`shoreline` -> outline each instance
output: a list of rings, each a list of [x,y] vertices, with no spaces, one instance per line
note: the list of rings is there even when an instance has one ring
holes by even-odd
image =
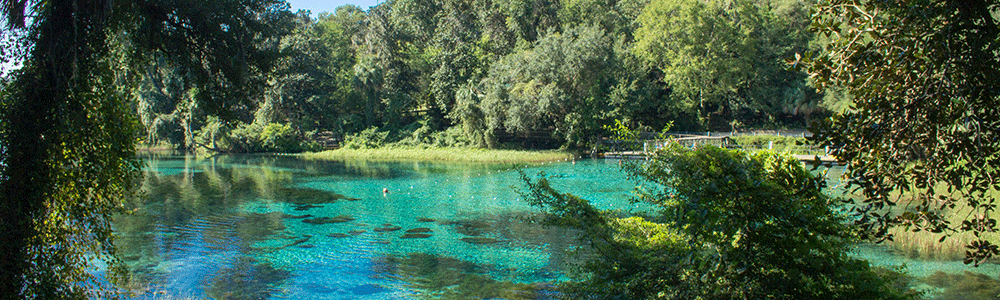
[[[463,148],[387,148],[365,149],[346,149],[341,149],[295,154],[303,159],[316,160],[359,160],[382,161],[416,161],[439,162],[474,163],[493,163],[497,164],[514,163],[541,163],[573,159],[577,156],[570,152],[558,150],[498,150]]]

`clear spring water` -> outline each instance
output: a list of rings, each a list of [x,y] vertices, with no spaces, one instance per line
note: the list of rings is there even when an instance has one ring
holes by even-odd
[[[577,247],[572,231],[538,225],[534,220],[540,211],[524,202],[516,191],[524,187],[512,165],[307,161],[281,156],[225,156],[203,159],[180,156],[148,157],[143,189],[148,194],[132,215],[120,217],[115,224],[123,257],[133,271],[139,298],[170,299],[184,298],[289,299],[407,299],[435,296],[447,298],[544,298],[548,286],[566,279],[564,270],[576,257],[566,250]],[[543,170],[555,188],[592,200],[599,208],[641,212],[648,208],[628,202],[635,183],[626,179],[612,159],[517,166],[533,177]],[[886,266],[902,263],[926,276],[940,270],[959,275],[970,268],[904,259],[880,247],[859,247],[855,254]],[[996,264],[973,270],[996,277]]]
[[[134,215],[120,217],[115,224],[124,258],[132,268],[146,298],[212,297],[310,299],[354,299],[359,298],[406,299],[429,294],[460,297],[484,291],[483,296],[517,298],[550,283],[565,280],[562,269],[570,258],[564,249],[576,247],[571,231],[541,226],[532,221],[539,211],[521,200],[517,190],[524,186],[512,165],[304,161],[289,157],[271,156],[227,156],[204,159],[160,156],[148,158],[144,187],[147,196]],[[517,167],[533,176],[544,170],[556,188],[595,200],[599,208],[629,210],[636,206],[628,202],[634,185],[624,178],[613,161],[587,160]]]

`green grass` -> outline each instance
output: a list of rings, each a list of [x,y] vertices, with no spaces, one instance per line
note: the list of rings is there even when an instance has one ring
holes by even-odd
[[[890,230],[893,235],[893,241],[887,243],[904,254],[912,258],[916,258],[936,260],[960,260],[965,258],[965,246],[976,240],[975,235],[971,232],[958,232],[940,242],[942,235],[926,231],[913,232],[901,227],[897,227]],[[969,216],[970,210],[963,201],[959,201],[958,206],[954,209],[945,210],[946,218],[956,227]],[[1000,243],[1000,233],[982,233],[982,238],[995,244]]]
[[[957,232],[940,242],[943,234],[926,231],[916,231],[908,230],[904,227],[895,227],[890,229],[889,233],[893,234],[893,240],[884,242],[899,251],[904,255],[913,258],[936,260],[960,260],[965,258],[966,245],[977,239],[972,232]],[[950,193],[951,197],[957,198],[956,207],[940,211],[953,227],[959,226],[970,214],[971,210],[966,201],[958,192]],[[908,192],[900,196],[900,192],[896,191],[891,197],[899,197],[895,211],[901,211],[910,201],[921,202],[916,199],[915,192]],[[983,233],[980,237],[995,244],[1000,243],[1000,233]],[[991,191],[988,196],[995,197],[1000,197],[997,191]],[[946,189],[945,185],[939,183],[937,190],[942,191]],[[853,197],[861,197],[855,193]],[[991,262],[997,262],[995,257]]]
[[[543,163],[571,159],[575,156],[570,152],[550,150],[552,151],[494,150],[466,148],[387,148],[365,149],[349,149],[341,148],[341,149],[299,154],[302,158],[320,160],[360,160],[383,161],[428,161],[474,163],[496,163],[500,164],[515,163]]]

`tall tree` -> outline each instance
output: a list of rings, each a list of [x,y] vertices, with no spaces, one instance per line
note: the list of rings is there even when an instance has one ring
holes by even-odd
[[[517,134],[549,127],[553,128],[560,139],[574,146],[581,146],[601,125],[608,107],[607,96],[614,80],[611,76],[615,67],[610,40],[601,29],[594,26],[570,28],[564,33],[554,32],[540,39],[532,48],[510,54],[491,66],[489,75],[476,86],[471,86],[472,93],[460,94],[458,107],[452,117],[458,120],[470,121],[477,112],[482,112],[486,126],[483,133],[472,135],[483,138],[481,144],[494,147],[497,133],[504,131]]]
[[[750,58],[756,54],[749,35],[759,25],[749,3],[720,0],[705,1],[699,0],[656,0],[646,6],[638,20],[642,25],[636,32],[636,50],[639,55],[662,70],[663,81],[672,88],[671,98],[696,111],[703,124],[711,128],[713,119],[718,119],[729,114],[726,110],[734,107],[739,100],[737,90],[746,85],[751,75]]]
[[[149,53],[156,53],[189,70],[188,78],[203,91],[197,95],[208,111],[229,115],[245,101],[259,86],[251,75],[268,70],[270,53],[250,47],[266,31],[269,18],[287,12],[287,3],[271,0],[189,1],[99,1],[75,0],[71,1],[3,1],[3,11],[8,30],[25,30],[30,51],[23,66],[5,89],[0,115],[0,143],[5,148],[0,155],[0,183],[3,241],[0,245],[0,289],[5,297],[42,299],[112,297],[94,274],[95,258],[109,263],[109,275],[119,274],[123,266],[116,258],[110,219],[132,195],[140,164],[135,156],[137,125],[129,98],[137,72]],[[24,11],[29,7],[34,13],[31,23],[24,24]]]
[[[171,72],[179,75],[186,88],[177,94],[140,93],[139,102],[152,101],[156,98],[172,98],[175,106],[163,121],[179,124],[184,135],[182,148],[194,148],[194,133],[203,125],[205,115],[220,115],[227,121],[251,122],[258,107],[266,102],[263,95],[272,71],[286,54],[281,53],[281,41],[294,27],[295,19],[286,2],[274,0],[236,0],[214,1],[193,5],[187,0],[170,0],[166,1],[130,1],[140,13],[136,14],[130,36],[134,49],[132,57],[148,65],[156,72]],[[169,78],[146,75],[143,81],[150,82]],[[156,71],[157,67],[168,70]],[[162,85],[167,82],[153,84]]]
[[[111,216],[119,211],[123,200],[131,195],[139,164],[134,154],[135,122],[128,111],[127,94],[117,86],[111,46],[116,22],[122,21],[104,1],[63,1],[29,2],[31,9],[37,13],[29,25],[23,23],[24,1],[18,1],[22,7],[8,7],[12,1],[5,1],[6,22],[9,26],[30,31],[31,53],[4,94],[0,140],[4,145],[0,183],[3,237],[0,249],[4,254],[0,264],[0,289],[5,297],[42,299],[107,297],[112,295],[100,293],[101,282],[89,272],[95,267],[88,254],[93,253],[99,259],[112,262],[110,271],[118,271],[110,224]]]
[[[670,89],[670,98],[680,104],[674,106],[685,108],[696,113],[703,126],[713,129],[728,127],[725,121],[763,116],[764,122],[752,119],[748,123],[764,124],[783,114],[793,114],[805,109],[814,109],[813,95],[805,93],[804,76],[785,70],[784,58],[804,49],[810,38],[803,21],[807,19],[801,4],[762,0],[757,1],[705,0],[653,0],[644,9],[638,20],[641,25],[635,32],[636,41],[634,47],[636,54],[660,71],[661,79]]]
[[[1000,187],[1000,84],[1000,32],[998,16],[1000,0],[956,1],[885,1],[829,0],[816,7],[813,28],[831,39],[820,54],[803,56],[796,64],[805,68],[822,88],[840,88],[854,98],[854,106],[812,128],[817,142],[831,147],[832,154],[848,162],[846,176],[851,189],[860,190],[861,198],[853,210],[866,236],[879,240],[891,239],[890,228],[898,225],[910,230],[945,233],[942,239],[957,232],[971,232],[977,238],[966,247],[967,263],[978,264],[1000,253],[997,245],[983,237],[983,233],[998,231],[995,213]],[[959,222],[949,222],[948,214],[957,214]]]

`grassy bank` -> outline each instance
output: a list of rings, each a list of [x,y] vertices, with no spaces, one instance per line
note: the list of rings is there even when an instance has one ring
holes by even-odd
[[[932,260],[961,260],[965,258],[966,245],[977,239],[972,232],[956,232],[941,242],[942,234],[926,231],[919,231],[915,232],[902,227],[889,228],[889,233],[893,234],[893,240],[884,242],[909,258]],[[944,214],[945,219],[953,226],[961,225],[972,213],[972,209],[967,205],[966,200],[959,192],[945,193],[950,197],[957,199],[955,208],[948,208],[938,211]],[[889,197],[899,197],[894,211],[899,212],[905,209],[909,203],[920,203],[922,198],[918,197],[915,192],[901,193],[897,190]],[[1000,243],[1000,233],[983,233],[980,237],[995,244]],[[947,190],[945,185],[939,184],[935,190],[942,191]],[[988,193],[990,197],[999,197],[996,191]],[[1000,262],[997,258],[993,258],[990,262]],[[861,195],[851,194],[856,198]]]
[[[908,257],[935,260],[960,260],[965,258],[966,246],[977,239],[972,232],[959,232],[940,242],[942,235],[926,231],[913,232],[897,226],[889,231],[894,235],[893,240],[888,243]],[[971,210],[962,199],[955,208],[945,210],[947,220],[953,224],[961,224],[970,214]],[[1000,233],[983,233],[980,237],[995,244],[1000,243]],[[995,257],[991,262],[1000,262]]]
[[[496,150],[465,148],[386,148],[364,149],[343,149],[300,154],[301,158],[321,160],[362,160],[385,161],[430,161],[476,163],[538,163],[558,161],[571,159],[575,156],[569,152],[552,150],[546,151]]]

